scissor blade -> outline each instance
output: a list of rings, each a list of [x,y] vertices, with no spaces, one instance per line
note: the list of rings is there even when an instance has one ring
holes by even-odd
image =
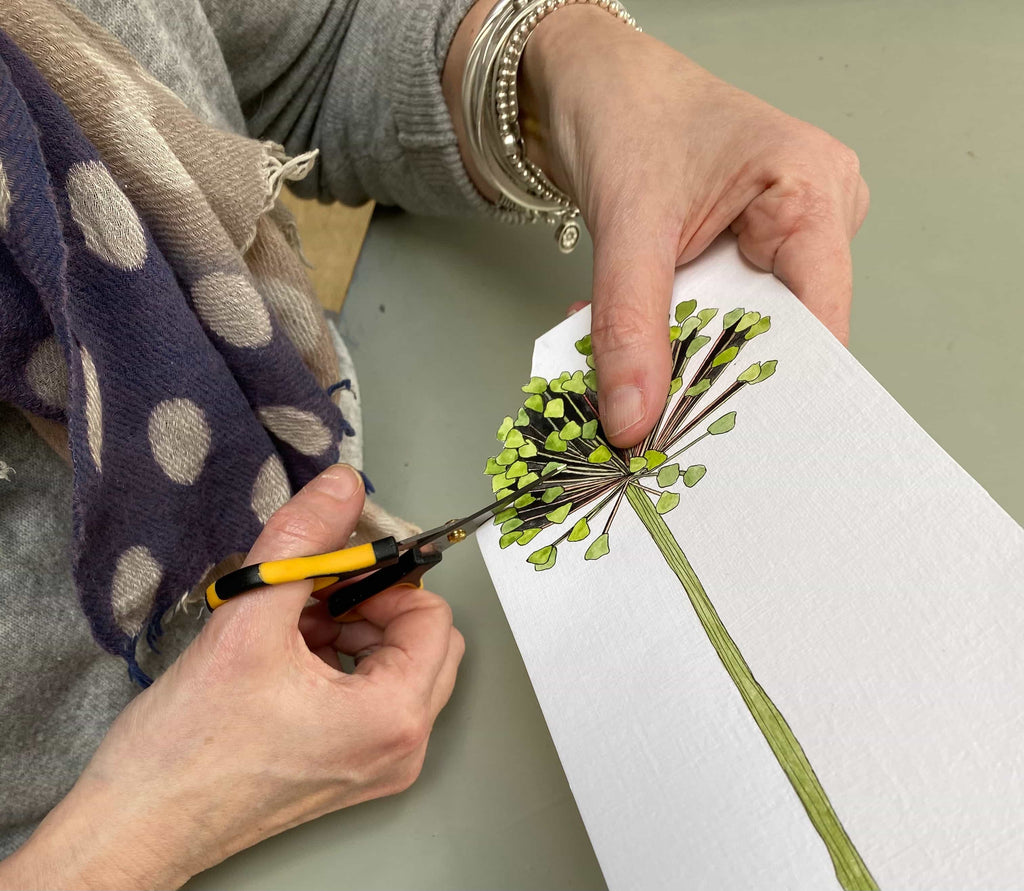
[[[398,548],[401,552],[413,547],[420,547],[429,544],[440,551],[472,534],[492,517],[547,480],[553,475],[564,469],[566,465],[562,464],[540,475],[537,480],[501,499],[463,518],[449,522],[398,543]],[[450,534],[459,530],[466,534],[454,539],[449,538]]]

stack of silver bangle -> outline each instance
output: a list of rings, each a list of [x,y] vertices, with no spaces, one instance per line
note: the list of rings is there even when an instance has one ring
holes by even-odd
[[[480,174],[499,194],[498,206],[512,218],[524,222],[535,222],[542,219],[553,225],[557,224],[556,239],[561,252],[571,252],[579,239],[579,208],[570,197],[553,185],[540,168],[526,157],[518,120],[517,73],[527,40],[543,17],[571,3],[593,3],[636,28],[636,22],[617,0],[499,0],[485,20],[469,52],[463,79],[463,111],[471,156]]]

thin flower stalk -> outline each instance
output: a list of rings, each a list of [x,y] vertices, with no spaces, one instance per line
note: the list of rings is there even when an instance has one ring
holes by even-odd
[[[703,463],[684,466],[675,460],[702,441],[728,433],[735,428],[737,411],[720,412],[745,390],[773,376],[777,361],[753,362],[726,385],[716,387],[750,341],[770,329],[771,318],[739,307],[725,314],[715,339],[703,332],[719,312],[711,307],[698,311],[695,300],[679,303],[669,333],[672,357],[672,378],[664,412],[650,435],[631,449],[619,450],[606,440],[597,411],[597,381],[589,334],[575,344],[589,370],[566,371],[552,380],[534,376],[524,388],[525,398],[515,417],[507,416],[496,433],[503,448],[486,463],[496,497],[503,498],[547,475],[547,479],[494,518],[501,529],[499,547],[525,546],[552,527],[560,530],[556,538],[531,551],[526,558],[538,572],[553,568],[561,545],[591,540],[583,556],[589,562],[609,555],[612,524],[622,504],[627,502],[641,521],[682,586],[710,642],[829,853],[839,885],[845,889],[876,889],[876,884],[830,802],[805,753],[781,713],[757,681],[663,517],[680,504],[679,482],[685,491],[697,485],[708,472]],[[607,511],[602,526],[592,525]]]

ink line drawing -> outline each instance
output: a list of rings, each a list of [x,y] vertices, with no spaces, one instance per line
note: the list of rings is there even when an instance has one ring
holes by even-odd
[[[687,300],[677,305],[669,336],[672,347],[672,380],[662,417],[650,435],[629,450],[619,450],[605,440],[597,411],[597,383],[590,334],[575,343],[589,370],[566,371],[552,380],[534,376],[522,389],[527,395],[515,418],[507,416],[496,433],[503,449],[487,461],[486,472],[499,499],[535,481],[554,464],[566,464],[546,485],[527,493],[494,519],[501,528],[500,547],[525,546],[553,526],[562,530],[554,540],[531,552],[526,559],[539,572],[554,567],[562,542],[582,542],[592,537],[594,520],[607,509],[605,521],[585,551],[585,561],[599,560],[611,553],[610,530],[623,501],[633,509],[682,586],[712,646],[830,855],[839,885],[848,891],[878,888],[875,881],[842,824],[808,758],[786,720],[756,679],[663,516],[679,505],[681,494],[673,489],[681,480],[684,490],[696,486],[708,471],[703,463],[686,466],[678,459],[704,439],[729,433],[736,426],[736,410],[719,413],[741,390],[764,382],[775,373],[777,361],[754,362],[714,396],[711,390],[751,340],[771,329],[770,317],[738,307],[722,316],[722,330],[714,340],[703,331],[719,312],[714,308],[697,309],[696,300]],[[579,516],[571,525],[565,524],[570,515]]]

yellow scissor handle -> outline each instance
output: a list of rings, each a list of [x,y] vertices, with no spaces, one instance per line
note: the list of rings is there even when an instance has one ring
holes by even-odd
[[[314,590],[325,587],[337,580],[338,576],[374,567],[383,562],[393,562],[398,556],[397,543],[392,536],[369,543],[324,554],[265,562],[248,566],[227,574],[208,586],[205,599],[209,609],[214,610],[233,597],[255,588],[314,578]]]

